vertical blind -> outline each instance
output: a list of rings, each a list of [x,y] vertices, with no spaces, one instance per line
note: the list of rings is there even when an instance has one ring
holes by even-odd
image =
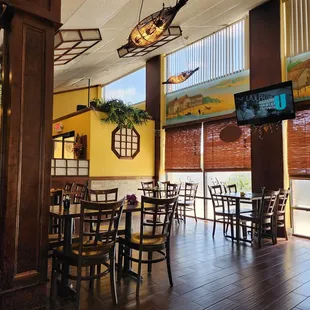
[[[201,124],[199,125],[184,127],[173,129],[167,129],[166,132],[165,157],[165,169],[169,171],[170,170],[200,170],[201,168]]]
[[[309,29],[310,25],[310,0],[288,0],[284,1],[283,5],[285,20],[285,46],[286,50],[285,53],[287,57],[297,55],[305,52],[310,51],[310,33]]]
[[[225,170],[242,169],[246,170],[251,168],[251,128],[243,126],[239,127],[241,131],[241,136],[236,142],[226,142],[221,140],[220,135],[223,129],[228,126],[237,126],[236,122],[231,120],[218,123],[209,124],[205,123],[204,126],[204,170],[208,171]]]
[[[288,121],[288,156],[289,176],[305,176],[310,175],[310,110],[306,110],[302,111],[296,112],[296,118]]]
[[[174,75],[177,75],[184,71],[200,67],[200,69],[187,80],[180,84],[167,84],[167,93],[216,79],[248,69],[248,62],[247,57],[248,53],[247,38],[247,17],[237,22],[209,36],[175,52],[170,54],[166,57],[167,73],[167,78]]]

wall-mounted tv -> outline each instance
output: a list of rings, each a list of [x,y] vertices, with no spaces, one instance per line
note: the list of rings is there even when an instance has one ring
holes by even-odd
[[[238,125],[244,125],[248,124],[255,125],[261,125],[267,123],[275,123],[287,119],[291,119],[295,118],[294,100],[293,96],[292,81],[290,81],[262,88],[234,94],[237,120]]]

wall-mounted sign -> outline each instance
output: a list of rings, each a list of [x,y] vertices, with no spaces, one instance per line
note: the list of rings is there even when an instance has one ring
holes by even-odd
[[[62,122],[58,122],[57,124],[56,122],[53,126],[54,132],[58,132],[56,133],[62,132],[64,127]]]

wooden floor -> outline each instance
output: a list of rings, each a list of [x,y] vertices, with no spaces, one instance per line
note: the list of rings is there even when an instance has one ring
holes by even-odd
[[[119,303],[118,307],[113,306],[111,298],[109,281],[106,277],[96,284],[93,292],[89,291],[87,281],[83,285],[81,301],[82,310],[111,309],[128,309],[159,310],[174,309],[182,310],[217,309],[282,309],[310,309],[310,241],[291,237],[289,242],[281,241],[275,246],[266,244],[260,249],[255,249],[248,245],[240,245],[232,244],[230,240],[224,238],[222,234],[222,227],[218,225],[215,239],[212,239],[212,222],[207,222],[200,221],[196,224],[191,218],[186,224],[174,225],[172,241],[172,268],[174,287],[170,288],[167,275],[165,262],[154,264],[152,274],[148,275],[144,267],[144,278],[141,288],[140,298],[136,300],[135,294],[136,282],[132,279],[124,279],[119,285],[118,291]],[[58,300],[57,305],[58,309],[74,309],[72,301],[68,300]]]

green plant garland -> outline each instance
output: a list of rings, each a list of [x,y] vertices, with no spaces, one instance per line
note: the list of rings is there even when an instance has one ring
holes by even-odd
[[[116,99],[111,99],[104,102],[102,99],[94,99],[90,101],[97,104],[93,104],[95,110],[99,111],[104,112],[108,115],[106,118],[102,118],[101,121],[105,123],[112,123],[116,124],[121,128],[123,127],[132,128],[136,125],[142,125],[148,123],[146,122],[152,118],[145,110],[138,109],[126,104],[122,100]]]

